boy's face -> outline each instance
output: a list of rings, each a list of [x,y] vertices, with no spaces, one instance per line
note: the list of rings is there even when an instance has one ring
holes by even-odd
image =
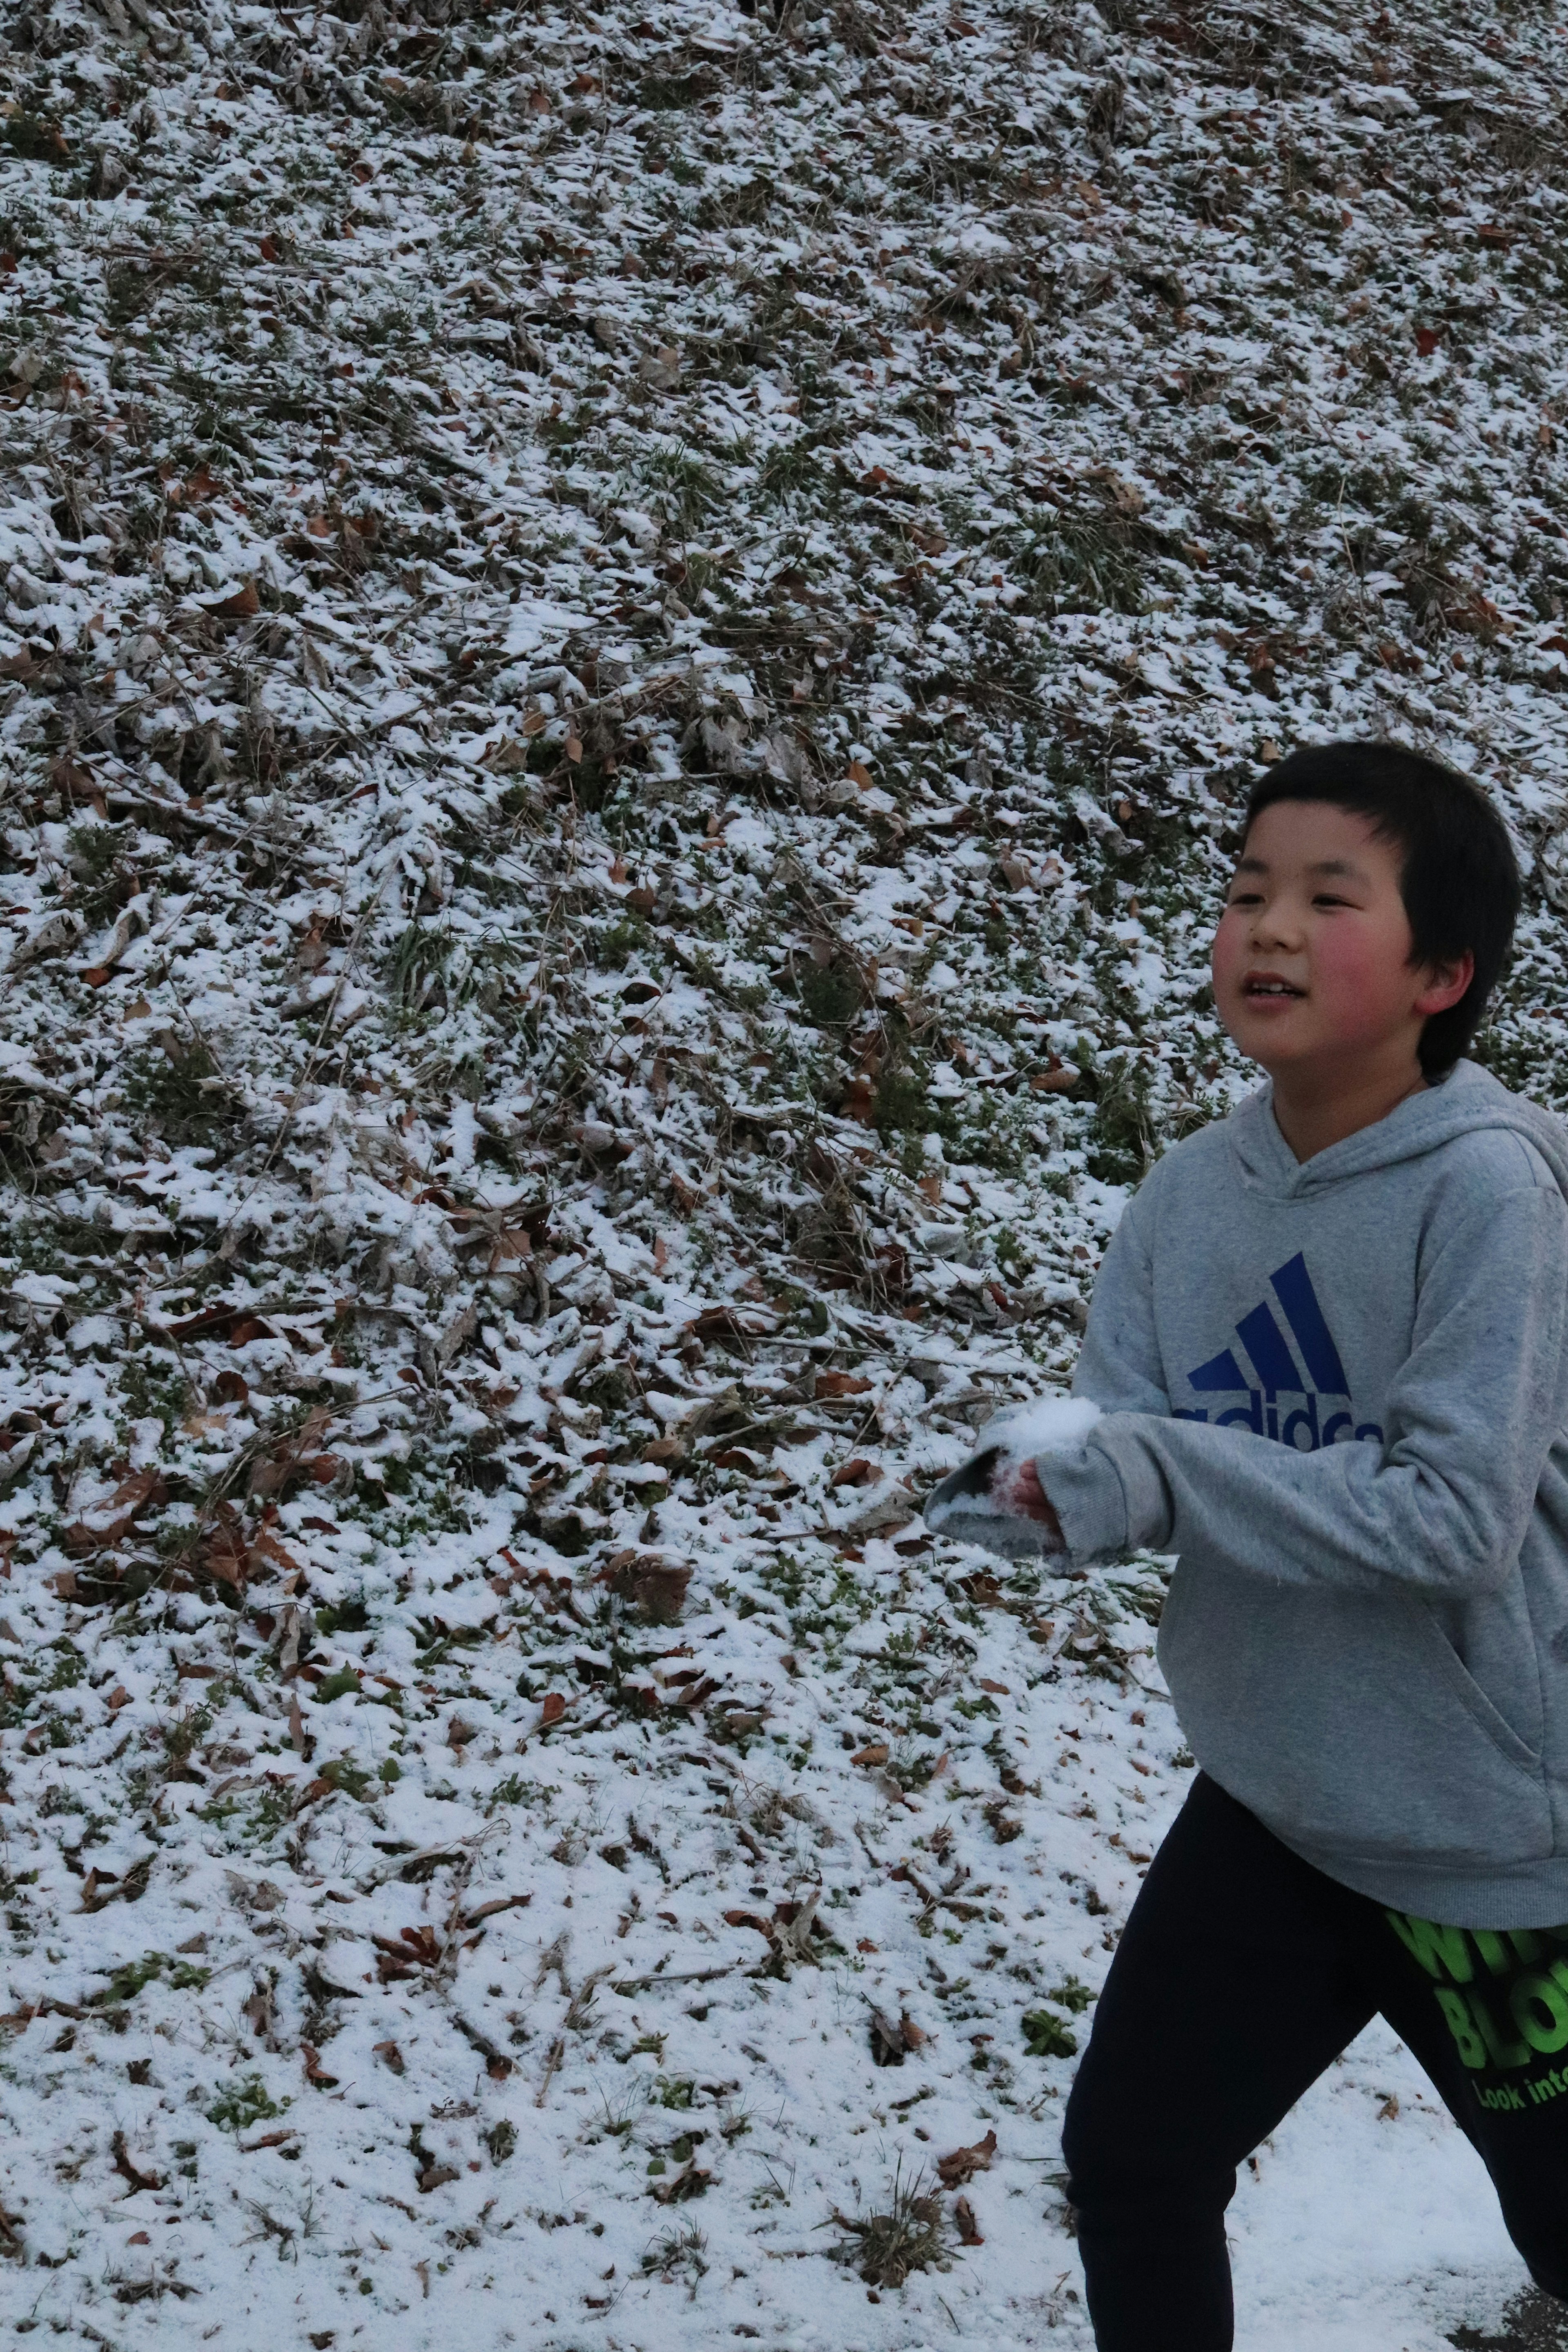
[[[1412,937],[1400,890],[1401,847],[1377,835],[1368,819],[1327,803],[1279,802],[1264,810],[1250,829],[1214,940],[1211,965],[1218,1016],[1241,1051],[1274,1076],[1329,1078],[1409,1057],[1414,1074],[1424,1022],[1463,994],[1473,969],[1469,959],[1441,967],[1412,964]]]

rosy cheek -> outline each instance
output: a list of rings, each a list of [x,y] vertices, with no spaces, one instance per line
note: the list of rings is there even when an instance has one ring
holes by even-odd
[[[1216,989],[1234,983],[1244,965],[1246,942],[1237,923],[1232,918],[1220,921],[1211,944],[1210,963],[1211,977]]]
[[[1321,937],[1313,956],[1313,988],[1348,1015],[1377,1016],[1400,992],[1403,971],[1384,942],[1344,925]]]

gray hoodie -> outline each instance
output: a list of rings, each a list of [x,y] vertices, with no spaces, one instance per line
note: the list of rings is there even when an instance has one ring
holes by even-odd
[[[1458,1926],[1507,1927],[1568,1923],[1568,1133],[1474,1064],[1339,1144],[1299,1164],[1278,1129],[1268,1088],[1162,1159],[1123,1214],[1100,1271],[1075,1389],[1105,1412],[1079,1449],[1037,1464],[1073,1555],[1081,1559],[1142,1547],[1180,1555],[1160,1630],[1159,1654],[1184,1732],[1200,1764],[1298,1853],[1343,1884],[1395,1908]]]

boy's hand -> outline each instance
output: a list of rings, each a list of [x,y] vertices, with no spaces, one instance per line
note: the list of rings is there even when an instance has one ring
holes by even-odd
[[[1011,1559],[1068,1550],[1057,1512],[1043,1489],[1032,1458],[1009,1457],[999,1444],[992,1444],[942,1480],[926,1502],[928,1524]],[[1027,1530],[1038,1528],[1037,1538]]]
[[[1003,1462],[992,1484],[992,1497],[998,1506],[1015,1516],[1040,1522],[1046,1529],[1052,1549],[1066,1551],[1067,1548],[1056,1509],[1044,1491],[1034,1461]]]

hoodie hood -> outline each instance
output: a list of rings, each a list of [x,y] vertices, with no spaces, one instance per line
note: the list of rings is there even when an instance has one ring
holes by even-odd
[[[1278,1199],[1300,1199],[1350,1178],[1419,1158],[1469,1132],[1491,1129],[1516,1132],[1538,1152],[1568,1200],[1568,1128],[1553,1115],[1510,1093],[1494,1076],[1473,1061],[1461,1060],[1442,1080],[1407,1097],[1385,1117],[1301,1163],[1282,1137],[1274,1115],[1271,1082],[1246,1099],[1227,1122],[1230,1146],[1244,1183]]]

